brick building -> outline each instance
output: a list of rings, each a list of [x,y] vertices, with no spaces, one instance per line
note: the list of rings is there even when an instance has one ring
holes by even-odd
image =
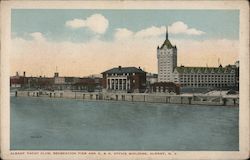
[[[102,81],[103,90],[110,91],[127,92],[131,93],[132,92],[145,92],[146,86],[146,72],[145,72],[139,67],[140,68],[132,67],[122,67],[120,66],[116,68],[113,68],[102,73],[103,77],[103,83]]]
[[[78,82],[73,85],[75,91],[76,90],[87,91],[89,92],[100,91],[101,89],[102,82],[102,78],[96,77],[83,77],[85,78],[80,78]]]
[[[180,94],[180,86],[172,82],[157,82],[155,83],[150,85],[150,91],[154,93],[171,93]]]
[[[16,76],[11,76],[10,79],[10,88],[12,89],[27,90],[35,90],[39,89],[44,90],[69,90],[88,91],[88,92],[95,91],[100,91],[101,89],[102,79],[103,78],[91,76],[93,77],[82,77],[84,78],[78,77],[71,77],[59,76],[59,73],[55,72],[54,77],[47,77],[43,76],[35,77],[29,77],[25,76],[25,71],[23,75],[19,75],[17,71]]]
[[[15,76],[11,76],[10,79],[10,87],[13,88],[20,88],[24,86],[27,82],[27,80],[25,76],[25,71],[23,75],[24,76],[19,75],[19,74],[17,71]]]

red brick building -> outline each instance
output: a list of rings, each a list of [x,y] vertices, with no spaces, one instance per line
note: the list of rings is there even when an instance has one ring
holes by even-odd
[[[19,88],[23,87],[28,83],[28,79],[25,75],[25,71],[23,74],[24,75],[19,75],[17,71],[15,76],[11,76],[10,79],[10,87],[13,88]]]
[[[102,78],[96,77],[83,77],[85,78],[80,78],[79,81],[80,82],[78,82],[73,85],[75,90],[81,90],[91,92],[98,90],[98,91],[101,90]]]
[[[120,66],[116,68],[113,68],[102,73],[103,77],[102,86],[103,86],[103,90],[111,91],[126,92],[145,92],[146,86],[146,72],[145,72],[139,67],[140,68],[132,67],[122,67]]]
[[[168,93],[173,92],[177,94],[180,94],[180,86],[172,82],[157,82],[155,83],[150,86],[151,90],[151,92],[164,93]]]

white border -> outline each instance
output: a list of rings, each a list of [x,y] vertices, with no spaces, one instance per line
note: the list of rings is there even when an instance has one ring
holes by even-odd
[[[1,79],[1,136],[1,157],[4,159],[89,159],[139,159],[176,159],[246,159],[249,155],[249,21],[249,10],[247,1],[69,1],[2,1],[1,4]],[[9,57],[8,53],[11,51],[10,17],[12,8],[34,8],[59,9],[57,8],[66,9],[144,9],[240,9],[240,111],[239,125],[240,129],[240,151],[231,152],[229,151],[225,152],[221,151],[201,151],[197,152],[189,151],[176,151],[166,152],[168,156],[108,156],[88,155],[84,156],[76,155],[55,155],[51,156],[45,155],[11,155],[9,149],[9,141],[10,137],[9,128],[10,124],[9,117],[10,112],[9,107],[10,103],[9,92],[9,65],[8,61]],[[59,152],[71,152],[67,150],[68,151],[56,151]],[[30,151],[34,153],[43,151]]]

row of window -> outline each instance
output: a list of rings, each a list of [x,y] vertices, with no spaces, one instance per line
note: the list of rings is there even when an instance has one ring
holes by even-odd
[[[127,81],[127,79],[107,79],[109,83],[111,81],[112,82],[117,81],[115,82],[120,81]]]
[[[163,64],[159,65],[158,64],[159,69],[164,69],[162,68],[167,69],[174,67],[173,66],[172,62],[171,64],[161,65]]]
[[[159,81],[170,80],[170,78],[159,78]]]
[[[210,71],[202,71],[204,72],[198,71],[194,71],[192,70],[188,72],[185,72],[185,69],[182,74],[183,75],[198,74],[205,74],[203,75],[212,74],[214,75],[217,74],[221,75],[226,74],[233,74],[236,72],[234,70],[228,71],[223,71],[225,72],[220,71],[216,71],[216,73],[214,70]]]
[[[159,70],[163,72],[164,71],[168,70],[172,70],[173,67],[170,65],[168,66],[159,66]]]
[[[170,61],[166,61],[168,62],[161,62],[157,63],[161,65],[160,66],[170,65]]]
[[[228,81],[230,80],[227,81],[182,81],[182,80],[179,82],[184,83],[194,82],[203,83],[218,83],[216,82],[221,83],[227,83],[232,82],[232,83],[236,81],[232,80]]]
[[[179,77],[183,78],[182,77],[186,78],[191,77],[203,77],[201,78],[206,77],[204,78],[208,77],[212,77],[213,79],[213,77],[217,78],[224,77],[233,77],[236,75],[232,74],[224,74],[216,75],[210,74],[212,75],[208,74],[205,74],[207,75],[183,75]]]
[[[167,58],[163,59],[160,59],[158,62],[158,63],[171,62],[174,60]]]
[[[121,86],[117,87],[119,86],[113,86],[113,85],[107,89],[116,90],[126,90],[126,86]],[[129,84],[127,87],[128,88],[130,88]]]
[[[168,74],[169,75],[170,70],[167,70],[167,73],[166,70],[164,70],[165,72],[159,74],[164,75]],[[160,70],[160,72],[161,72],[161,71]]]
[[[123,75],[124,76],[131,75],[135,75],[135,73],[124,73],[122,74],[106,74],[109,76],[119,76]]]
[[[119,81],[119,84],[125,83],[124,84],[131,81],[124,79],[112,79],[110,82],[110,79],[108,79],[108,84],[111,82],[111,84],[115,84],[113,83],[118,84]],[[132,80],[132,83],[135,83],[135,80]]]
[[[224,83],[218,84],[196,84],[192,83],[194,84],[182,84],[182,86],[193,87],[193,86],[206,87],[210,86],[217,87],[222,87],[233,86],[236,84],[232,83],[227,84],[229,83],[224,84],[226,83],[222,84]]]
[[[198,77],[194,78],[193,77],[189,78],[180,78],[180,80],[222,80],[235,79],[235,77],[224,77],[216,78],[210,77],[202,78]]]
[[[157,55],[163,57],[172,57],[174,53],[164,53],[166,54],[162,53],[158,53]]]
[[[192,83],[197,84],[201,84],[205,83],[210,84],[219,84],[217,83],[221,84],[226,83],[226,84],[231,83],[229,84],[233,84],[236,82],[233,80],[228,81],[230,80],[227,81],[182,81],[181,79],[180,83],[183,84],[191,84],[189,83],[194,84]],[[159,78],[159,81],[170,81],[170,78]],[[174,79],[174,82],[178,83],[179,82],[178,79]]]

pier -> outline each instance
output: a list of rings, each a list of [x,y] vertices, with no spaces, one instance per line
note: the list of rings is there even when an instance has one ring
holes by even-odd
[[[97,100],[116,101],[122,101],[139,102],[160,103],[179,104],[200,105],[223,106],[239,106],[239,99],[238,95],[228,96],[211,96],[199,94],[195,95],[196,94],[184,95],[175,95],[160,93],[122,93],[116,92],[118,93],[112,92],[89,92],[69,91],[16,91],[15,96],[41,97],[56,98],[65,98],[87,100],[92,100],[99,101]]]

